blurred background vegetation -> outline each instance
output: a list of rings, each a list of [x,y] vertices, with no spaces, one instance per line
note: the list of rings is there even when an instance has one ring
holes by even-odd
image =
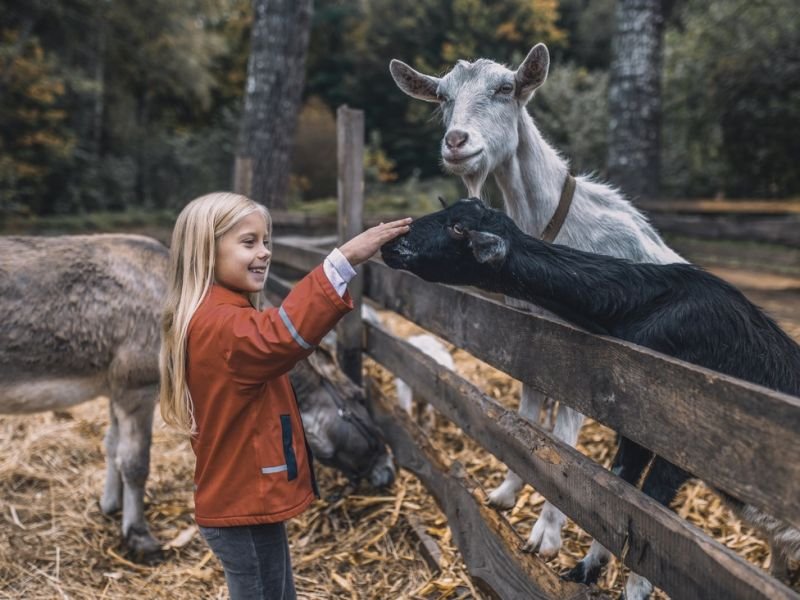
[[[0,0],[0,218],[98,214],[108,221],[121,212],[134,222],[148,214],[167,220],[190,199],[207,191],[230,188],[249,55],[252,9],[250,0],[150,0],[141,3],[110,0]],[[442,74],[458,59],[485,56],[515,66],[535,42],[546,41],[553,56],[549,79],[528,107],[547,139],[571,159],[576,171],[606,175],[609,79],[615,0],[316,0],[306,66],[306,85],[294,144],[290,191],[292,207],[327,211],[336,193],[335,110],[341,103],[365,110],[367,134],[366,168],[368,201],[390,211],[432,198],[433,189],[453,196],[461,192],[457,179],[442,176],[438,153],[441,127],[429,104],[411,100],[396,88],[387,70],[390,58],[399,58],[423,71]],[[800,193],[800,10],[796,0],[673,0],[665,30],[664,51],[661,191],[667,197],[785,198]]]

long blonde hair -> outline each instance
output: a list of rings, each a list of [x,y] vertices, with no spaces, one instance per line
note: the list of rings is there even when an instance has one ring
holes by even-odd
[[[215,259],[217,240],[243,218],[255,212],[260,212],[266,220],[270,245],[271,241],[271,219],[266,207],[242,195],[226,192],[216,192],[194,199],[181,212],[176,221],[171,240],[168,291],[162,321],[162,342],[160,356],[161,385],[160,390],[160,409],[163,419],[167,424],[184,433],[195,434],[196,430],[192,401],[186,381],[186,342],[190,321],[214,280]],[[255,308],[261,307],[260,293],[251,293],[248,298]]]

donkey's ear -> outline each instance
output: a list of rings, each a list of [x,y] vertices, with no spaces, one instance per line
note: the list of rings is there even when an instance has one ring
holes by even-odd
[[[469,231],[468,234],[471,248],[476,259],[479,263],[489,264],[493,266],[499,266],[503,263],[507,256],[508,250],[508,246],[504,239],[492,233],[477,231]]]
[[[534,91],[543,84],[547,77],[549,66],[549,53],[546,46],[541,42],[533,47],[518,68],[515,74],[517,97],[527,102],[531,97]]]
[[[401,61],[394,59],[390,61],[390,72],[396,84],[402,91],[411,96],[418,99],[430,102],[439,102],[437,95],[437,90],[440,79],[435,77],[420,73]]]
[[[445,199],[440,195],[439,194],[438,199],[443,208],[448,208],[448,205]]]

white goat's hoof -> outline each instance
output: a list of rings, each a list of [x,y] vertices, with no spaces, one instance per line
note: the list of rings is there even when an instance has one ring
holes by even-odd
[[[506,510],[513,508],[516,503],[516,494],[512,488],[504,483],[488,494],[487,500],[489,505],[497,509]]]
[[[527,552],[537,552],[543,558],[548,560],[557,556],[562,544],[561,529],[556,523],[540,517],[535,524],[526,544],[522,548]]]
[[[625,585],[624,596],[625,600],[648,600],[653,592],[653,585],[645,578],[635,573],[630,573]]]

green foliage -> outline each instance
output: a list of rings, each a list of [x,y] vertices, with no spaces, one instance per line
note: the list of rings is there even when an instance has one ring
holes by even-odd
[[[800,190],[800,171],[795,167],[800,153],[800,7],[795,0],[717,0],[710,2],[687,2],[679,16],[683,26],[667,32],[666,41],[663,179],[665,185],[675,194],[771,197],[795,194]]]
[[[58,75],[54,60],[46,55],[38,39],[24,34],[18,29],[0,29],[0,61],[4,64],[0,97],[0,207],[1,214],[36,212],[42,208],[39,202],[54,172],[62,168],[74,149],[74,138],[66,124],[67,118],[64,101],[65,87],[63,79]]]
[[[176,210],[197,194],[229,187],[248,60],[252,9],[250,0],[152,0],[145,2],[78,0],[0,0],[0,220],[35,214],[87,214],[94,211]],[[443,194],[450,199],[463,193],[456,178],[441,179],[438,150],[442,132],[434,105],[410,99],[396,88],[387,70],[390,58],[398,58],[425,72],[440,74],[458,59],[485,56],[514,66],[537,41],[547,42],[553,56],[549,79],[528,107],[547,139],[571,160],[575,172],[605,172],[607,126],[607,74],[616,0],[316,0],[307,67],[305,100],[295,141],[292,193],[297,202],[336,194],[335,108],[344,103],[366,110],[365,172],[367,189],[381,207],[399,206],[399,194],[409,194],[419,206],[448,180],[454,187]],[[665,43],[662,185],[672,195],[786,196],[800,193],[800,173],[795,164],[800,151],[800,6],[796,0],[669,0],[676,7],[667,24]],[[499,195],[489,187],[486,191],[494,202]]]
[[[315,96],[308,99],[298,117],[298,123],[292,153],[292,169],[293,175],[291,186],[293,194],[306,198],[317,198],[337,195],[337,164],[336,157],[337,147],[335,114],[319,97]]]
[[[563,45],[551,52],[556,61],[560,59],[572,62],[590,69],[607,69],[611,59],[611,42],[615,27],[614,14],[616,0],[561,0],[559,4],[560,19],[558,23],[567,33],[567,39]]]
[[[536,93],[530,105],[530,111],[546,139],[569,159],[574,173],[594,172],[603,177],[607,153],[608,107],[608,74],[602,71],[591,71],[573,64],[561,64],[552,69],[545,84]]]
[[[389,184],[374,182],[365,186],[365,215],[385,216],[390,215],[409,215],[413,216],[426,214],[441,207],[436,197],[441,196],[450,202],[462,197],[465,193],[459,181],[453,178],[430,178],[422,180],[412,177],[399,184]],[[296,197],[289,205],[290,210],[316,216],[335,216],[337,212],[337,197],[329,197],[303,201]]]
[[[0,8],[9,23],[0,36],[0,60],[4,66],[3,86],[8,87],[0,100],[0,210],[7,215],[11,210],[41,213],[66,213],[140,206],[151,208],[180,204],[191,198],[191,194],[229,180],[232,151],[229,132],[235,131],[242,82],[223,69],[246,59],[246,47],[235,34],[248,26],[242,14],[243,0],[154,0],[147,2],[99,2],[76,0],[18,2],[0,0]],[[200,168],[197,161],[211,161]]]
[[[554,0],[422,0],[415,2],[396,0],[319,0],[316,5],[307,69],[307,94],[320,96],[331,108],[343,103],[365,109],[367,131],[380,131],[382,149],[395,164],[398,176],[403,179],[415,173],[424,176],[438,175],[438,146],[442,128],[432,117],[432,106],[412,100],[398,91],[388,72],[389,60],[398,58],[421,70],[437,74],[450,67],[456,59],[490,56],[502,61],[519,62],[534,43],[543,41],[556,46],[564,41],[564,32],[557,27],[558,2]]]

